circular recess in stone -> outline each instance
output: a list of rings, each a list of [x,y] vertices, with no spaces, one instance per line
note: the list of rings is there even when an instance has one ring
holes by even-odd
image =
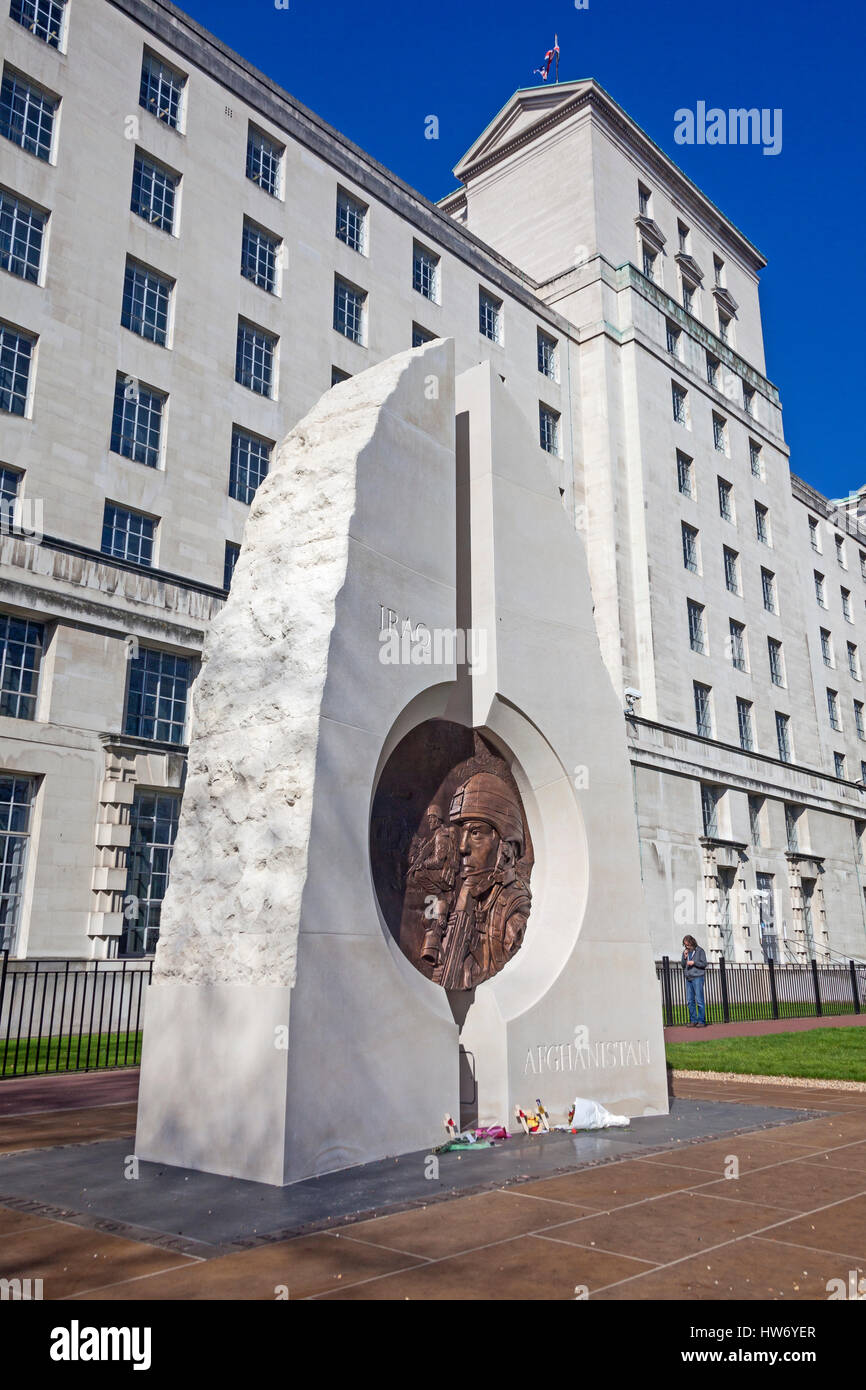
[[[403,953],[422,974],[447,990],[469,990],[498,973],[519,950],[529,926],[531,903],[530,880],[534,857],[523,803],[507,762],[478,732],[447,720],[430,719],[413,728],[397,745],[382,771],[373,800],[370,829],[370,852],[373,881],[384,920]]]

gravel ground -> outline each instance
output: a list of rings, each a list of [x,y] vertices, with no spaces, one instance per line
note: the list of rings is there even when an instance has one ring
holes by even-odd
[[[866,1083],[847,1080],[756,1075],[732,1072],[681,1070],[674,1069],[674,1077],[744,1082],[759,1084],[866,1092]]]

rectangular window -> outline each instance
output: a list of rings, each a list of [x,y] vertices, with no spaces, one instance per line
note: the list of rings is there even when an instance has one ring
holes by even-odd
[[[190,684],[190,663],[187,658],[148,648],[139,648],[139,656],[131,660],[124,731],[127,735],[177,744],[184,743],[188,689]]]
[[[0,504],[14,504],[17,498],[22,474],[4,466],[0,466]]]
[[[778,749],[780,761],[791,762],[790,720],[788,715],[776,711],[775,717]]]
[[[160,467],[163,418],[167,399],[165,395],[130,379],[118,376],[116,386],[110,448],[116,453],[152,468]]]
[[[701,783],[701,794],[702,818],[704,836],[708,838],[718,838],[718,804],[721,793],[717,787]]]
[[[810,516],[808,520],[809,527],[811,548],[817,553],[821,553],[819,534],[819,526],[818,521]]]
[[[259,287],[271,293],[277,293],[277,271],[279,254],[282,243],[280,238],[265,231],[245,217],[243,226],[242,241],[241,274]]]
[[[743,404],[745,412],[752,417],[754,411],[754,403],[755,391],[744,383],[743,386]]]
[[[272,447],[271,443],[234,426],[232,437],[229,488],[229,495],[245,504],[250,504],[258,487],[268,473]]]
[[[690,231],[687,225],[678,220],[677,228],[678,236],[678,248],[680,252],[687,254],[689,249],[689,239]]]
[[[708,383],[712,386],[717,386],[717,380],[720,365],[718,359],[708,352],[706,358],[706,372]]]
[[[657,253],[653,250],[644,242],[642,242],[642,267],[644,276],[654,283],[656,279],[656,273]]]
[[[705,631],[704,624],[704,606],[692,600],[687,600],[688,623],[690,647],[694,651],[702,654],[706,653]]]
[[[678,489],[681,494],[690,498],[694,498],[693,473],[693,459],[677,450],[677,467]]]
[[[799,852],[799,823],[801,812],[801,808],[785,802],[786,843],[789,852],[795,853]]]
[[[0,323],[0,410],[23,417],[27,412],[31,369],[35,339],[6,324]]]
[[[155,523],[154,519],[107,502],[105,505],[101,549],[104,554],[148,567],[152,564]]]
[[[864,704],[860,701],[854,700],[853,702],[856,734],[858,738],[862,739],[866,738],[866,729],[864,729]]]
[[[817,602],[822,607],[826,608],[824,585],[824,576],[818,572],[814,572],[815,589]]]
[[[752,722],[752,703],[739,697],[737,703],[738,728],[741,748],[745,751],[754,751],[754,744]]]
[[[857,645],[848,641],[847,646],[848,663],[850,674],[854,679],[859,681],[861,678],[860,665]]]
[[[834,538],[836,555],[838,565],[843,568],[847,568],[844,549],[844,543],[841,536],[835,534]]]
[[[826,692],[827,698],[828,714],[831,727],[836,731],[841,732],[842,726],[839,713],[838,702],[838,693],[828,687]]]
[[[698,531],[683,521],[681,525],[683,558],[685,568],[693,572],[698,573]]]
[[[368,206],[340,188],[337,194],[336,221],[336,236],[350,248],[362,254],[366,253]]]
[[[695,286],[683,277],[682,280],[682,305],[685,311],[690,314],[694,314],[695,300]]]
[[[680,360],[681,354],[681,331],[669,318],[666,322],[666,339],[667,351],[676,358]]]
[[[423,345],[434,340],[436,335],[418,324],[413,322],[411,343],[413,349]]]
[[[852,622],[852,616],[850,602],[850,591],[841,587],[840,591],[842,611],[845,618],[848,622]]]
[[[762,844],[761,828],[761,821],[763,806],[763,798],[749,794],[748,805],[751,843],[758,848]]]
[[[687,400],[687,391],[676,383],[672,383],[672,398],[673,418],[675,422],[685,425],[688,423]]]
[[[240,545],[227,541],[225,545],[223,587],[227,592],[230,588],[234,571],[240,552]]]
[[[859,554],[861,577],[866,581],[866,553],[861,551]]]
[[[698,734],[705,737],[712,737],[711,694],[711,688],[698,682],[693,682],[696,723],[696,729]]]
[[[756,531],[757,539],[761,542],[770,545],[769,517],[768,507],[756,502],[755,507]]]
[[[840,779],[846,779],[845,754],[838,752],[834,752],[834,766],[835,776]]]
[[[717,287],[721,287],[725,284],[723,278],[724,262],[718,256],[713,255],[714,275],[714,283]]]
[[[39,278],[47,214],[39,211],[29,203],[0,188],[0,267],[10,273],[33,283],[37,283]]]
[[[44,625],[7,614],[0,614],[0,716],[30,720],[34,720],[38,684],[44,640]]]
[[[137,154],[134,163],[131,204],[131,210],[146,221],[173,235],[175,227],[176,195],[179,177],[160,164],[142,154]]]
[[[172,68],[152,53],[144,51],[141,73],[139,104],[168,126],[178,130],[180,125],[182,97],[186,81],[185,75]]]
[[[62,42],[66,0],[11,0],[10,17],[26,28],[36,37],[55,49],[59,49]]]
[[[717,479],[720,515],[723,519],[733,523],[734,518],[733,507],[733,489],[731,484],[727,481],[719,477]]]
[[[0,950],[14,951],[20,920],[35,784],[32,778],[4,775],[0,779]]]
[[[727,454],[728,450],[727,439],[727,428],[726,421],[714,412],[713,415],[713,430],[714,448],[718,452]]]
[[[751,474],[758,479],[763,479],[764,473],[761,446],[750,440],[749,445]]]
[[[538,371],[549,379],[555,381],[559,381],[559,360],[558,341],[539,328],[537,332],[537,359]]]
[[[775,575],[767,569],[762,568],[761,572],[762,592],[763,602],[765,610],[774,614],[778,612],[777,605]]]
[[[726,587],[729,592],[740,595],[739,569],[738,562],[738,553],[727,546],[723,548],[723,553]]]
[[[638,186],[639,210],[641,216],[651,217],[650,206],[651,193],[643,184],[639,183]]]
[[[238,327],[236,354],[236,381],[257,394],[273,398],[275,394],[275,369],[278,338],[261,328],[241,320]]]
[[[785,683],[782,643],[776,639],[769,637],[768,642],[768,650],[770,677],[773,684],[784,687]]]
[[[352,341],[360,345],[364,344],[367,293],[336,277],[334,297],[334,329]]]
[[[756,885],[760,917],[759,918],[762,955],[765,963],[778,962],[780,958],[776,920],[774,878],[772,874],[756,873]]]
[[[748,671],[745,646],[745,625],[731,618],[729,621],[730,643],[732,663],[735,668],[741,671]]]
[[[823,661],[825,665],[832,668],[834,664],[832,650],[832,638],[830,632],[822,628],[820,631],[821,644]]]
[[[155,950],[159,934],[161,906],[168,886],[170,867],[179,820],[181,794],[173,792],[151,792],[136,789],[130,815],[131,831],[125,901],[134,903],[135,913],[125,925],[119,941],[118,957],[133,958],[152,954]]]
[[[440,257],[415,241],[413,247],[413,289],[431,302],[439,303],[439,287]]]
[[[0,133],[16,145],[47,163],[51,158],[54,129],[58,100],[20,75],[8,69],[4,69],[0,94]]]
[[[727,344],[731,342],[731,318],[719,310],[718,319],[718,330],[720,339]]]
[[[539,421],[540,443],[541,447],[550,454],[559,455],[560,451],[560,414],[542,403],[539,403]]]
[[[164,346],[168,342],[169,319],[173,282],[150,268],[128,258],[126,267],[121,320],[124,327],[144,338]]]
[[[501,343],[502,339],[502,301],[483,289],[479,290],[479,330],[482,335],[494,342]]]
[[[273,197],[280,197],[282,190],[282,167],[284,148],[251,125],[248,134],[246,173],[248,178]]]

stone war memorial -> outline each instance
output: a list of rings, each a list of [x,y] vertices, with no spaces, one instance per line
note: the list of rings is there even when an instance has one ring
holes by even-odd
[[[555,1124],[579,1095],[630,1117],[668,1112],[660,1005],[643,903],[636,824],[622,708],[600,657],[584,548],[528,423],[488,362],[455,379],[452,342],[440,340],[388,360],[330,390],[286,439],[252,506],[229,598],[211,628],[195,692],[189,771],[146,1016],[136,1152],[139,1158],[277,1185],[442,1143],[446,1113],[463,1124],[512,1124],[515,1108],[542,1100]]]

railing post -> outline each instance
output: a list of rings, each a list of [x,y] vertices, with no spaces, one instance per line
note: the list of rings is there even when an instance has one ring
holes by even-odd
[[[817,961],[813,956],[811,963],[815,1001],[816,1017],[822,1017],[823,1015],[820,993]]]
[[[856,967],[853,959],[849,959],[849,965],[853,1010],[855,1014],[859,1014],[861,1011]],[[2,1014],[2,988],[0,988],[0,1014]]]
[[[7,948],[2,951],[2,967],[0,967],[0,1024],[2,1024],[3,1005],[4,1001],[9,954],[9,949]]]
[[[730,1012],[727,983],[725,963],[724,957],[722,955],[719,960],[720,976],[720,983],[723,1011],[723,1020],[726,1024],[730,1022]]]
[[[673,1010],[670,965],[669,957],[665,954],[662,959],[662,972],[664,1019],[666,1027],[673,1027]]]
[[[769,970],[769,980],[772,1011],[772,1016],[775,1021],[779,1018],[778,1000],[775,973],[775,963],[771,957],[768,962]]]

